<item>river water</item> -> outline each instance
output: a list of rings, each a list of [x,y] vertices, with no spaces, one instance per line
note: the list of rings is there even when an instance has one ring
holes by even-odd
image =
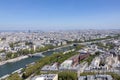
[[[16,70],[20,69],[21,68],[25,68],[27,64],[29,64],[36,61],[40,59],[42,57],[29,57],[25,59],[23,59],[21,60],[16,62],[4,64],[5,65],[0,66],[0,77],[4,76],[5,75],[10,74]],[[74,49],[74,46],[68,46],[66,47],[61,48],[54,50],[49,51],[42,53],[46,56],[48,56],[54,53],[55,52],[62,52],[72,49]]]

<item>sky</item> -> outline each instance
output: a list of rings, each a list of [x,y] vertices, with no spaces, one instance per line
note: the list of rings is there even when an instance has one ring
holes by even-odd
[[[86,29],[120,29],[120,0],[0,0],[0,30],[67,30]]]

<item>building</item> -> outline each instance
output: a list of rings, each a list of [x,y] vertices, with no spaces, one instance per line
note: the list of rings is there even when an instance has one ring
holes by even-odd
[[[100,61],[101,61],[100,57],[95,57],[91,63],[90,68],[99,68]]]
[[[43,74],[41,75],[35,76],[32,78],[30,79],[33,80],[58,80],[58,74]]]
[[[81,76],[77,79],[80,80],[112,80],[114,79],[110,76],[112,75],[89,75],[85,76]]]
[[[107,57],[105,63],[106,61],[107,70],[109,70],[109,69],[117,67],[117,65],[119,65],[120,64],[119,57],[120,56],[112,56],[114,55]]]
[[[53,65],[46,65],[40,70],[45,71],[57,71],[58,69],[58,63],[54,63]]]
[[[74,60],[66,60],[60,65],[59,69],[70,69],[72,65],[73,61]]]

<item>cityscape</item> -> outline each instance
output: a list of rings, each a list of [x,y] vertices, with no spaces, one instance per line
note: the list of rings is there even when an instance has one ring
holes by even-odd
[[[119,24],[120,18],[120,4],[119,6],[120,1],[109,0],[103,1],[105,0],[90,0],[92,1],[87,0],[83,1],[84,0],[1,0],[0,3],[0,80],[120,80],[120,22]]]
[[[116,80],[120,79],[119,75],[120,73],[120,30],[80,30],[76,31],[72,31],[44,32],[30,32],[32,31],[24,32],[1,32],[0,35],[1,38],[0,41],[0,71],[2,71],[0,74],[1,79],[5,80],[3,79],[9,80],[9,78],[11,78],[17,80],[22,80],[22,78],[28,80],[45,80],[43,79],[50,80],[58,80],[59,76],[61,80],[65,80],[61,78],[72,78],[72,80],[76,80],[76,79],[80,80],[84,80],[88,79],[92,80],[101,78],[103,80],[112,80],[115,78]],[[11,69],[6,71],[6,68]]]

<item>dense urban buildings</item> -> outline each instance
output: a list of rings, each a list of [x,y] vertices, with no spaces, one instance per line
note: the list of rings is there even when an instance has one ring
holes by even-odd
[[[0,0],[0,80],[120,80],[120,0]]]
[[[16,76],[22,79],[31,80],[50,80],[48,79],[55,80],[59,80],[65,78],[66,74],[66,78],[70,76],[74,79],[71,80],[79,79],[77,80],[113,80],[113,79],[117,80],[115,76],[115,75],[119,77],[120,71],[120,46],[119,41],[120,43],[120,37],[119,30],[82,30],[78,31],[64,31],[58,32],[60,31],[52,32],[38,32],[33,31],[31,32],[1,32],[0,35],[0,53],[0,66],[2,66],[7,65],[7,64],[12,62],[16,63],[25,59],[32,58],[30,59],[37,57],[39,61],[34,61],[29,64],[25,64],[25,68],[23,67],[17,68],[19,69],[10,73],[12,74],[6,74],[2,76],[1,75],[1,79],[5,79],[8,80],[13,77],[11,76]],[[68,72],[69,73],[64,73],[64,71]],[[72,74],[74,74],[75,75],[70,75]]]

